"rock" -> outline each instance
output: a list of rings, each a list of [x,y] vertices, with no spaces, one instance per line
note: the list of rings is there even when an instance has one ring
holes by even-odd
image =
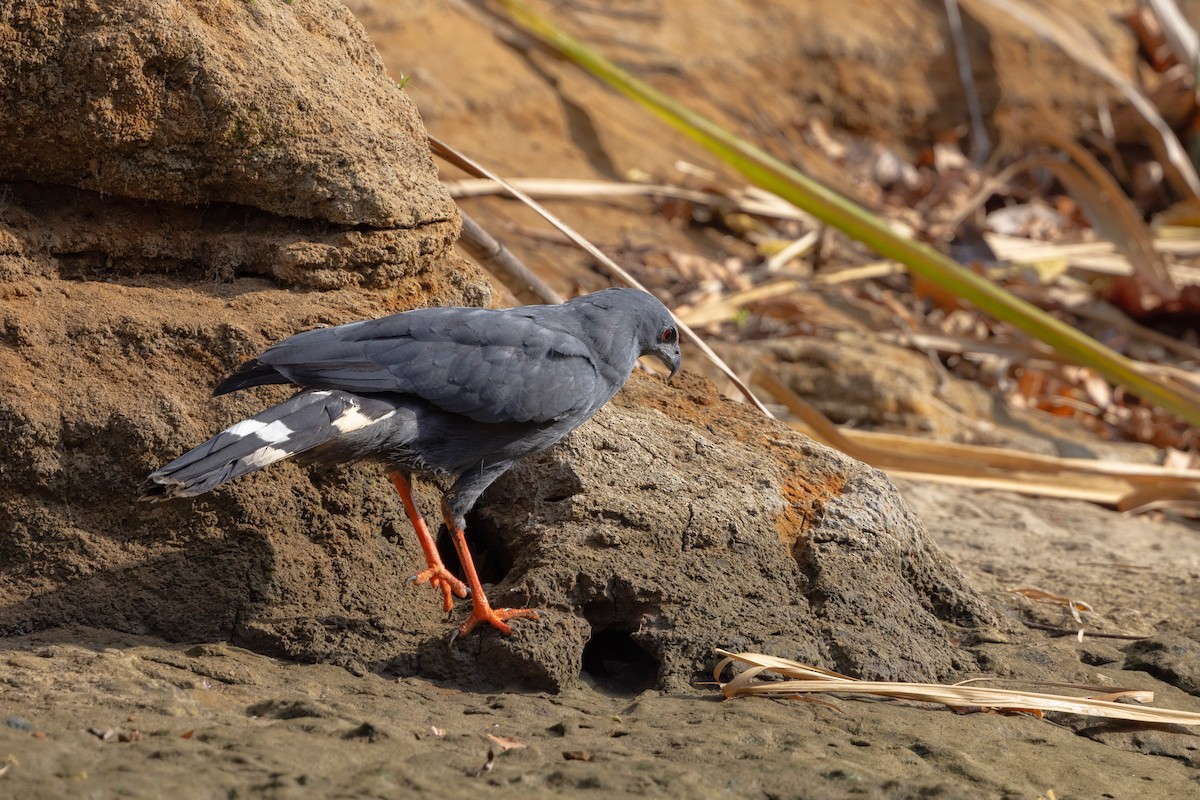
[[[711,667],[713,647],[757,650],[822,665],[857,675],[896,680],[927,680],[971,666],[972,659],[952,645],[946,627],[997,624],[990,611],[930,540],[883,474],[720,398],[708,381],[685,377],[677,390],[637,376],[615,402],[561,446],[516,466],[486,494],[470,530],[492,555],[507,592],[496,601],[551,609],[553,643],[540,634],[488,641],[489,661],[507,660],[510,675],[529,662],[529,647],[539,647],[553,685],[568,685],[586,660],[589,643],[605,636],[607,648],[623,638],[646,655],[653,685],[681,691]],[[434,663],[428,654],[422,665],[449,676],[455,655]]]
[[[11,633],[80,618],[123,631],[156,630],[173,640],[254,640],[261,613],[291,595],[292,582],[322,581],[318,604],[336,598],[316,625],[337,643],[339,627],[372,626],[361,609],[378,606],[370,557],[349,583],[328,572],[327,549],[349,554],[377,547],[392,579],[410,571],[411,552],[393,548],[382,535],[400,521],[388,491],[367,492],[371,528],[350,511],[363,496],[300,489],[299,507],[251,495],[230,504],[228,496],[156,511],[130,502],[143,473],[265,401],[261,397],[214,403],[208,396],[216,379],[268,343],[300,329],[379,315],[421,303],[483,305],[492,297],[482,274],[447,252],[459,221],[432,168],[424,133],[410,103],[388,79],[359,26],[340,5],[322,0],[301,4],[127,2],[5,5],[0,16],[0,94],[7,112],[0,126],[0,356],[6,387],[0,395],[0,530],[1,631]],[[332,644],[319,652],[350,667],[361,662],[357,650]],[[313,539],[288,533],[305,527],[289,508],[315,524]],[[279,286],[342,289],[321,294],[292,294]],[[387,287],[388,292],[349,293],[356,286]],[[279,547],[265,532],[280,528]],[[314,599],[301,592],[298,610]]]
[[[1200,767],[1200,756],[1195,745],[1188,741],[1189,737],[1171,726],[1139,726],[1118,721],[1099,721],[1089,720],[1087,724],[1076,722],[1069,727],[1075,728],[1081,736],[1109,746],[1115,750],[1122,750],[1170,759],[1194,769]]]
[[[415,230],[358,228],[280,217],[236,205],[218,204],[201,207],[116,198],[66,187],[20,182],[0,184],[0,252],[9,257],[0,266],[0,281],[32,276],[59,277],[75,280],[120,279],[145,282],[160,273],[201,285],[254,276],[268,277],[285,286],[324,290],[353,287],[396,288],[422,280],[431,268],[447,267],[466,272],[458,258],[446,252],[457,233],[456,220]]]
[[[247,708],[246,712],[249,716],[276,719],[320,718],[336,716],[336,712],[325,704],[313,701],[269,699],[254,704]]]
[[[721,350],[737,363],[760,361],[794,391],[836,423],[928,435],[938,439],[975,441],[980,438],[980,428],[991,427],[972,421],[990,419],[992,399],[979,385],[935,372],[928,357],[908,349],[849,335],[843,338],[799,337],[772,339],[745,345],[726,346]]]
[[[683,688],[710,664],[713,646],[765,650],[866,676],[928,680],[967,666],[943,625],[995,627],[991,613],[932,544],[882,474],[717,397],[711,384],[696,377],[667,388],[657,379],[636,376],[619,400],[563,445],[519,466],[486,493],[468,528],[487,582],[498,583],[497,602],[530,602],[550,611],[545,622],[519,625],[510,639],[486,631],[447,647],[449,628],[429,589],[405,584],[422,560],[398,500],[377,466],[310,471],[285,463],[199,498],[151,506],[134,501],[137,482],[159,464],[287,391],[277,387],[212,400],[209,387],[238,360],[290,330],[377,313],[370,300],[352,293],[298,294],[264,290],[223,298],[189,290],[43,281],[8,286],[33,293],[0,299],[4,339],[0,367],[16,390],[0,396],[1,513],[7,536],[0,538],[0,634],[9,635],[75,622],[185,641],[227,640],[261,652],[368,669],[559,689],[578,681],[592,642],[624,647],[655,686]],[[436,492],[425,485],[418,496],[428,514],[435,512]]]
[[[718,352],[743,375],[758,367],[766,369],[833,422],[870,430],[1068,457],[1118,460],[1151,464],[1159,457],[1154,447],[1135,443],[1105,442],[1072,424],[1040,412],[1008,406],[978,383],[947,373],[935,357],[871,338],[852,319],[826,320],[826,327],[840,332],[801,336],[775,337],[717,346]],[[832,310],[823,302],[813,300],[807,315],[828,317]]]
[[[314,0],[298,4],[129,0],[110,3],[22,1],[6,5],[0,24],[14,34],[0,56],[0,103],[6,110],[0,131],[0,173],[4,178],[63,184],[114,196],[187,203],[232,202],[284,216],[382,228],[413,228],[450,221],[457,215],[446,191],[439,185],[415,107],[394,84],[358,21],[338,2]]]
[[[1200,642],[1195,637],[1175,634],[1161,634],[1134,642],[1126,650],[1124,668],[1146,672],[1193,695],[1200,695]]]
[[[458,217],[452,201],[439,183],[416,109],[388,76],[357,20],[337,2],[317,0],[300,4],[126,0],[114,3],[20,1],[0,9],[0,103],[0,181],[7,181],[0,231],[0,252],[29,256],[45,251],[60,259],[67,276],[195,270],[201,278],[266,273],[288,284],[317,288],[391,284],[433,264],[458,236]]]

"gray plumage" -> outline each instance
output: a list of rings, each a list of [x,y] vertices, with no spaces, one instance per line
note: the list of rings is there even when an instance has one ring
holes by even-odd
[[[219,384],[216,395],[259,385],[289,383],[302,388],[294,397],[226,430],[151,474],[141,488],[142,500],[198,495],[234,478],[291,456],[323,464],[372,458],[401,473],[439,473],[456,478],[445,499],[459,527],[484,489],[518,460],[550,446],[595,414],[627,381],[639,356],[654,355],[676,373],[680,360],[677,329],[667,309],[651,295],[631,289],[609,289],[556,305],[507,309],[431,308],[297,334],[271,347]]]

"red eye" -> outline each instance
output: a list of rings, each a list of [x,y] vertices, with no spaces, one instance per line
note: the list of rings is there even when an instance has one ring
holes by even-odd
[[[661,343],[668,344],[672,344],[677,341],[678,335],[676,329],[672,327],[667,327],[661,331],[658,338]]]

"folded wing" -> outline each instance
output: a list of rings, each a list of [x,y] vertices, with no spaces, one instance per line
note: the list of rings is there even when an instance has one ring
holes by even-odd
[[[218,385],[216,395],[262,384],[291,383],[307,388],[334,389],[359,393],[397,393],[416,396],[444,410],[485,423],[523,422],[544,423],[581,413],[609,395],[590,349],[551,315],[538,316],[518,309],[504,311],[458,308],[431,308],[294,335],[273,346]]]

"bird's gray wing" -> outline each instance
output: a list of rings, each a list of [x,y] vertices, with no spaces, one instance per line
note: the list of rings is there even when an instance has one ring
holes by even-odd
[[[390,392],[414,395],[442,409],[484,423],[521,422],[545,423],[585,411],[606,391],[592,353],[582,341],[559,325],[561,312],[544,313],[458,308],[432,308],[297,334],[266,350],[219,386],[218,393],[259,384],[289,382],[305,387],[367,393]]]

